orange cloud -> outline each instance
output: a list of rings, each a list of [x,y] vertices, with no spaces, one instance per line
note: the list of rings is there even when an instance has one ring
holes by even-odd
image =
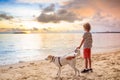
[[[103,1],[98,1],[96,2],[97,8],[98,9],[104,13],[106,13],[112,16],[118,18],[116,17],[120,18],[120,13],[119,15],[120,11],[120,0],[111,0],[107,1],[105,0],[101,0]]]
[[[80,17],[80,16],[85,17],[89,17],[94,15],[95,14],[95,10],[91,8],[83,8],[81,9],[71,9],[72,12],[76,14],[76,15]]]
[[[98,12],[110,15],[115,17],[119,17],[120,19],[120,14],[119,16],[120,10],[120,0],[71,0],[63,3],[65,8],[68,8],[66,9],[71,10],[75,13],[80,16],[86,17],[87,16],[88,17],[93,15]]]

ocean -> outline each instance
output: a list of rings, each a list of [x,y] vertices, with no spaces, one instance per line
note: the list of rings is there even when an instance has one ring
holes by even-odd
[[[49,55],[62,56],[69,53],[73,53],[74,55],[74,51],[77,46],[79,46],[83,34],[81,33],[42,33],[38,34],[0,34],[0,65],[4,65],[13,64],[17,63],[21,61],[30,61],[41,60],[43,59]],[[93,36],[93,43],[92,54],[96,54],[105,53],[113,52],[117,50],[120,50],[120,34],[118,33],[98,33],[100,34],[94,33]],[[81,52],[82,54],[82,50],[81,48]]]

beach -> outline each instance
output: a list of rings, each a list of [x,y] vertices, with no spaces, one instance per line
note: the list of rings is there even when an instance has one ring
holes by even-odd
[[[56,80],[57,78],[57,71],[58,69],[55,64],[49,62],[45,60],[41,60],[39,61],[22,62],[20,62],[16,64],[9,65],[3,66],[0,67],[0,80]],[[79,76],[74,79],[79,80],[120,80],[120,51],[116,51],[116,52],[107,53],[97,54],[93,54],[92,56],[92,60],[93,72],[86,73],[82,74],[81,72],[80,76]],[[67,65],[62,67],[61,79],[64,80],[72,80],[74,75],[74,72],[70,66]],[[79,55],[76,59],[76,67],[81,71],[83,68],[84,70],[84,61],[82,57],[80,56]]]

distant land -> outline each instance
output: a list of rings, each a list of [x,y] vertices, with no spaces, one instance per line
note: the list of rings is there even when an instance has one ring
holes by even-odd
[[[84,33],[82,32],[71,32],[73,31],[70,32],[66,32],[68,31],[64,32],[51,32],[53,31],[43,32],[44,31],[40,32],[29,32],[23,31],[20,31],[16,32],[0,32],[0,34],[33,34],[46,33]],[[107,33],[105,34],[110,33],[120,33],[120,32],[92,32],[94,34],[96,34]]]
[[[94,33],[120,33],[120,32],[91,32]]]
[[[49,29],[45,28],[39,29],[37,28],[27,29],[13,28],[0,28],[0,34],[32,34],[45,33],[82,33],[84,32],[79,30],[65,31],[56,31]],[[103,31],[99,32],[92,31],[93,34],[95,34],[99,33],[97,34],[102,33],[120,33],[119,31],[105,31],[101,32]]]

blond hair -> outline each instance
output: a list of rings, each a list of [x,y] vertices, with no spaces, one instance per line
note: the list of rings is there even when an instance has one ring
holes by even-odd
[[[90,31],[91,29],[91,25],[89,23],[85,23],[83,26],[86,30]]]

